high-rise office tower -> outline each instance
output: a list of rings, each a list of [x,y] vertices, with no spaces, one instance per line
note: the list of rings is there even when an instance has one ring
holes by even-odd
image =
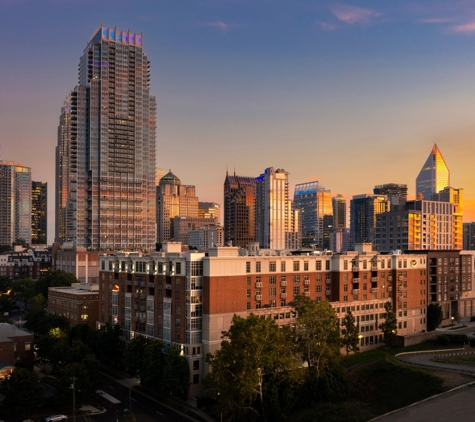
[[[154,248],[156,240],[155,227],[155,202],[156,108],[155,97],[150,95],[150,64],[142,48],[142,35],[105,27],[101,25],[88,42],[79,64],[79,83],[67,98],[62,110],[58,132],[58,145],[56,149],[56,240],[60,242],[73,241],[75,246],[90,249],[132,249],[149,250]]]
[[[436,194],[433,195],[433,200],[446,202],[450,202],[453,206],[453,249],[458,250],[462,250],[463,246],[463,189],[457,189],[450,187],[446,187]]]
[[[320,249],[330,249],[330,234],[332,230],[334,217],[330,190],[326,190],[318,181],[313,181],[295,185],[294,198],[294,208],[299,211],[302,241],[302,246],[315,246]]]
[[[22,239],[31,244],[31,169],[16,162],[6,161],[0,161],[0,245],[11,245],[16,239]]]
[[[463,223],[463,250],[475,250],[475,222],[471,222],[469,223]]]
[[[47,244],[47,183],[37,182],[33,181],[32,184],[31,199],[32,203],[31,226],[31,240],[33,244]]]
[[[173,226],[172,221],[176,216],[187,217],[194,217],[198,218],[198,198],[195,193],[195,186],[189,185],[182,185],[181,180],[170,171],[170,172],[161,178],[157,188],[156,199],[157,221],[157,242],[162,243],[177,238],[176,234],[172,231]]]
[[[219,224],[221,219],[220,214],[220,206],[218,203],[212,202],[199,202],[198,205],[198,214],[200,218],[215,218]]]
[[[407,189],[408,191],[407,185],[403,184],[398,184],[390,183],[388,184],[378,185],[374,187],[373,193],[380,195],[386,195],[389,201],[390,201],[391,207],[402,205],[406,204],[407,198]]]
[[[450,185],[450,172],[436,144],[435,143],[430,154],[416,179],[416,200],[432,200],[432,195],[439,192]]]
[[[224,240],[225,244],[231,243],[233,246],[248,247],[248,243],[256,241],[255,228],[255,203],[256,181],[255,177],[239,176],[235,174],[230,175],[226,171],[226,177],[224,183]]]
[[[356,243],[371,243],[374,245],[375,239],[376,215],[383,212],[389,211],[389,202],[386,195],[379,195],[364,194],[354,196],[350,203],[350,247],[354,248]]]
[[[347,228],[347,218],[346,199],[340,194],[339,194],[332,198],[333,218],[333,228]]]
[[[261,248],[268,249],[280,250],[288,248],[300,248],[300,241],[299,212],[295,210],[292,202],[289,197],[289,186],[288,177],[289,173],[282,169],[273,170],[275,168],[269,167],[256,180],[256,240],[259,244]]]

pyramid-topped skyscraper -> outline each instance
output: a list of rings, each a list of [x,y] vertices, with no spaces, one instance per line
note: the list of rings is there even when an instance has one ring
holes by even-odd
[[[450,172],[440,151],[437,145],[435,143],[432,150],[420,172],[416,180],[416,199],[420,199],[431,200],[433,194],[436,194],[450,186]]]

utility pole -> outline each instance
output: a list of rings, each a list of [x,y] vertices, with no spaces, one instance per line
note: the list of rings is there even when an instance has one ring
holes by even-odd
[[[75,376],[73,376],[73,421],[76,422],[76,418],[75,405]]]

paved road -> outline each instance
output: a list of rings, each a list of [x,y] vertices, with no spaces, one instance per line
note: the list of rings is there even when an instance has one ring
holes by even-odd
[[[379,422],[444,422],[448,421],[461,422],[471,422],[475,420],[475,384],[470,386],[462,387],[448,393],[442,394],[396,412],[376,419]],[[419,366],[427,366],[437,370],[447,370],[467,373],[475,376],[475,367],[467,365],[455,365],[447,363],[437,362],[430,361],[432,358],[441,354],[441,352],[435,353],[412,354],[404,355],[398,357],[401,361]]]
[[[411,354],[399,356],[398,357],[399,360],[410,364],[414,364],[418,366],[430,367],[431,369],[442,370],[446,370],[471,374],[475,375],[475,366],[465,365],[452,364],[448,363],[436,362],[431,361],[431,359],[437,356],[442,354],[444,352],[439,352],[435,353]]]
[[[123,410],[132,408],[133,413],[137,421],[144,422],[153,422],[157,421],[162,422],[190,422],[190,419],[186,418],[175,412],[143,396],[137,391],[131,390],[129,398],[129,389],[114,380],[105,378],[102,390],[111,396],[121,401],[117,405],[102,397],[100,399],[104,407],[108,409],[106,413],[92,417],[99,422],[114,421],[123,422],[131,420],[129,413]]]

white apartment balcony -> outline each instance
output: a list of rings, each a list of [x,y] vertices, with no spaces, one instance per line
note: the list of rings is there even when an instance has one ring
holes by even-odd
[[[376,282],[380,279],[377,277],[372,277],[371,280],[372,282]]]
[[[256,288],[262,288],[262,282],[256,282]]]
[[[286,299],[287,297],[287,293],[281,293],[280,297],[282,298],[280,299]]]
[[[360,293],[360,289],[354,289],[352,290],[352,294],[356,295],[354,294],[359,294]]]
[[[257,293],[255,297],[257,301],[258,299],[259,301],[262,300],[262,295],[258,294]]]
[[[280,287],[284,287],[287,286],[287,281],[281,281],[280,285],[282,286]]]
[[[371,288],[371,293],[375,293],[379,291],[379,289],[377,288]]]

